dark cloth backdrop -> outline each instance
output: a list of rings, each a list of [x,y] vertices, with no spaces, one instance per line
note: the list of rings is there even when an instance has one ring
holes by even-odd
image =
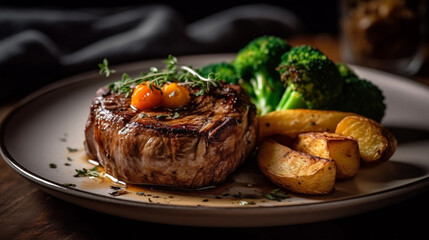
[[[1,101],[19,98],[55,80],[85,71],[97,69],[97,65],[103,58],[107,58],[111,64],[116,64],[152,58],[166,57],[169,53],[177,56],[202,53],[227,52],[235,52],[249,41],[258,36],[271,34],[285,38],[301,30],[303,24],[295,14],[285,8],[264,4],[254,4],[233,7],[223,10],[189,23],[186,23],[180,13],[167,5],[148,5],[128,7],[71,9],[35,8],[0,8],[0,97]]]

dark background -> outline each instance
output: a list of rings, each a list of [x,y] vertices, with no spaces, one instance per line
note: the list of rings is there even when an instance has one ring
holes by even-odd
[[[295,13],[303,22],[305,26],[305,31],[310,33],[317,32],[337,33],[338,27],[337,21],[338,17],[338,1],[334,0],[325,1],[315,0],[297,0],[275,1],[195,1],[141,1],[131,0],[103,1],[99,0],[91,1],[92,0],[85,1],[81,0],[71,1],[48,1],[50,0],[34,1],[6,0],[0,2],[0,6],[25,7],[71,8],[110,8],[130,6],[157,4],[166,4],[178,11],[181,15],[186,23],[190,23],[209,15],[232,7],[241,5],[263,3],[282,7]]]

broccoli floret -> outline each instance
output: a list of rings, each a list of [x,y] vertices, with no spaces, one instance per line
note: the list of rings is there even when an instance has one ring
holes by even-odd
[[[281,60],[281,56],[291,48],[291,47],[287,41],[281,38],[273,36],[261,36],[251,41],[243,48],[239,51],[232,63],[238,76],[242,80],[241,84],[251,98],[252,102],[256,105],[259,114],[262,115],[274,110],[278,103],[285,88],[284,84],[280,80],[280,76],[276,69]]]
[[[347,79],[354,78],[359,78],[356,73],[352,70],[350,69],[348,65],[344,63],[338,62],[336,65],[341,77],[344,81],[347,81]]]
[[[360,78],[356,75],[354,71],[349,68],[346,64],[342,63],[336,63],[337,67],[344,82],[343,92],[333,110],[339,110],[344,111],[353,112],[372,119],[376,121],[380,122],[384,116],[385,112],[386,106],[384,102],[384,96],[381,90],[377,86],[365,79]]]
[[[230,63],[226,62],[220,62],[216,63],[212,63],[202,67],[199,70],[200,75],[204,77],[209,77],[210,74],[215,74],[217,79],[227,83],[232,83],[237,84],[239,79],[236,73],[234,68]]]
[[[277,69],[281,75],[281,80],[285,82],[287,87],[276,109],[279,110],[299,108],[318,109],[324,110],[331,109],[337,98],[341,95],[343,82],[335,63],[317,48],[305,45],[294,47],[282,56],[282,60]]]
[[[252,90],[252,86],[246,83],[241,79],[240,79],[235,71],[235,69],[232,65],[231,63],[225,62],[216,62],[218,63],[213,63],[206,65],[199,69],[198,68],[198,73],[202,76],[207,78],[211,76],[213,74],[216,79],[218,79],[223,82],[228,83],[238,84],[242,86],[248,94],[250,92],[249,96],[252,102],[254,102],[255,97]]]

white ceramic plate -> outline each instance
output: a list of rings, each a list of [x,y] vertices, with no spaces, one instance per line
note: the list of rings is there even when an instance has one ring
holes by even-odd
[[[264,197],[265,193],[277,188],[260,173],[251,158],[222,185],[213,188],[196,191],[190,191],[159,188],[128,186],[127,188],[107,177],[74,177],[77,169],[89,169],[93,167],[86,157],[83,149],[84,127],[92,98],[96,90],[114,80],[100,76],[96,70],[61,81],[42,89],[24,99],[6,118],[2,124],[0,136],[2,156],[11,167],[27,179],[35,183],[43,190],[57,197],[81,206],[98,211],[119,216],[146,221],[179,225],[244,227],[281,225],[305,223],[343,217],[368,211],[400,201],[423,191],[429,184],[429,139],[420,138],[421,134],[429,131],[429,88],[394,75],[360,67],[354,67],[359,75],[374,82],[384,91],[388,108],[383,124],[400,133],[405,133],[406,139],[400,139],[398,149],[390,161],[370,168],[362,168],[353,180],[337,181],[333,194],[316,197],[306,197],[289,194],[290,198],[279,201],[270,200]],[[198,66],[233,58],[231,54],[179,56],[179,64]],[[158,59],[113,67],[118,71],[115,77],[119,78],[121,72],[126,72],[132,75],[138,74],[152,66],[162,67],[162,60]],[[111,195],[115,190],[111,186],[119,187],[126,192],[118,196]],[[414,130],[422,130],[417,134],[413,134]]]

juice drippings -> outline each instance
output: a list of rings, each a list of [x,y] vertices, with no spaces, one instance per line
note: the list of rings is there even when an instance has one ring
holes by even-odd
[[[76,164],[79,164],[86,168],[91,169],[95,167],[100,177],[88,177],[80,186],[83,190],[103,191],[113,197],[123,198],[140,202],[175,205],[212,206],[219,206],[244,205],[255,206],[261,204],[265,204],[271,202],[265,196],[265,194],[277,188],[262,175],[258,170],[255,162],[248,162],[235,171],[225,182],[216,186],[210,186],[199,189],[185,189],[168,186],[128,184],[117,179],[113,176],[106,172],[104,168],[97,161],[88,158],[86,154],[82,154],[79,158],[75,157],[77,161]]]

